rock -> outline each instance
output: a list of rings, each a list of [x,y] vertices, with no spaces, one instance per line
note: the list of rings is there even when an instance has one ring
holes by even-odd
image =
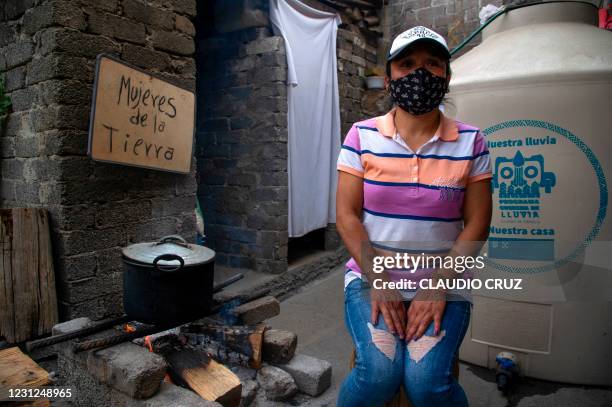
[[[317,396],[324,392],[331,384],[332,368],[329,362],[306,355],[296,354],[290,362],[286,364],[279,364],[278,367],[291,374],[300,391],[312,396]]]
[[[252,402],[255,398],[259,385],[256,381],[252,380],[247,380],[242,382],[242,391],[241,396],[240,407],[248,407]]]
[[[275,364],[286,364],[293,358],[297,344],[297,336],[295,333],[287,331],[274,329],[265,330],[263,341],[263,360]]]
[[[264,366],[259,371],[257,375],[257,381],[264,390],[267,398],[270,400],[284,400],[294,395],[298,389],[292,376],[284,370],[271,366]]]

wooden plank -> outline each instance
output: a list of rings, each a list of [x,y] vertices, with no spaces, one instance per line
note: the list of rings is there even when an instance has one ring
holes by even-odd
[[[38,227],[38,236],[39,240],[38,245],[39,260],[38,277],[40,297],[39,310],[38,329],[37,336],[51,332],[53,326],[59,322],[53,261],[53,254],[52,250],[49,219],[47,211],[39,210],[35,212],[38,217],[37,225]]]
[[[88,150],[89,155],[95,160],[175,172],[186,173],[190,172],[194,136],[195,114],[195,97],[194,93],[157,78],[149,73],[131,66],[113,57],[102,55],[97,60]]]
[[[0,350],[0,399],[8,398],[8,389],[20,387],[33,388],[50,385],[49,374],[29,357],[21,352],[18,347],[13,347],[4,350]]]
[[[0,260],[0,334],[4,336],[8,342],[14,342],[15,337],[14,314],[14,302],[12,284],[12,266],[11,259],[12,247],[13,223],[11,211],[3,208],[0,212],[0,241],[2,245],[2,257]]]
[[[14,208],[0,210],[0,240],[2,244],[2,254],[0,274],[0,303],[2,307],[0,314],[0,332],[10,344],[20,342],[49,333],[58,320],[58,316],[49,224],[46,211],[39,208]]]
[[[170,374],[173,381],[180,383],[185,384],[200,396],[206,400],[219,402],[226,407],[231,407],[238,406],[240,402],[242,385],[239,378],[230,370],[223,365],[210,358],[203,352],[188,348],[184,348],[164,355],[170,367]]]
[[[13,269],[13,289],[15,312],[14,322],[15,326],[16,342],[28,339],[37,333],[37,309],[39,302],[39,293],[37,289],[38,269],[37,241],[35,237],[38,230],[32,223],[31,210],[24,208],[12,210],[14,230],[13,239],[13,250],[11,254]],[[24,238],[27,233],[29,238]]]

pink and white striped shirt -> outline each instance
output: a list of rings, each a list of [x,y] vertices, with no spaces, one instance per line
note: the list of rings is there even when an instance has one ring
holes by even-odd
[[[492,177],[490,158],[485,139],[478,128],[447,117],[442,114],[439,127],[431,139],[415,151],[410,149],[396,131],[394,123],[395,109],[385,115],[355,123],[344,140],[337,164],[337,169],[359,177],[363,179],[363,198],[362,221],[371,243],[375,246],[398,252],[432,253],[448,251],[463,228],[463,201],[466,188],[470,183]],[[405,270],[389,271],[391,278],[396,281],[402,278],[419,280],[426,277],[433,269],[422,269],[408,275]],[[352,257],[346,265],[345,288],[352,279],[360,278],[361,270]],[[405,298],[410,299],[415,292],[402,292]]]

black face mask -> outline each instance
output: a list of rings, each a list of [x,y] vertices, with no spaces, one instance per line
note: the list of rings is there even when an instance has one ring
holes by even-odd
[[[421,115],[430,112],[439,106],[442,101],[447,89],[446,79],[432,74],[426,69],[421,67],[406,76],[390,81],[390,87],[391,95],[395,103],[404,110],[414,115]]]

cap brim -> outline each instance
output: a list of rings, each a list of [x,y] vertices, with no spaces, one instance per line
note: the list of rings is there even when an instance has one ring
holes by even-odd
[[[439,48],[450,60],[451,56],[450,51],[443,45],[437,41],[433,39],[427,38],[419,38],[405,45],[397,50],[392,54],[388,56],[387,61],[391,61],[399,55],[405,50],[410,47],[419,42],[428,42]]]

